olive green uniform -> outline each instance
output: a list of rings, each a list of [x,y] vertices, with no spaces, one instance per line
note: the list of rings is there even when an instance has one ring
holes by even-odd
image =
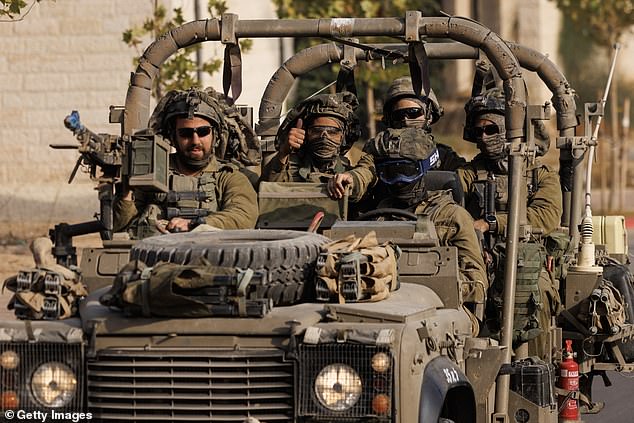
[[[281,163],[277,154],[263,167],[261,181],[280,182],[319,182],[323,183],[338,173],[349,171],[352,167],[346,157],[338,157],[332,166],[325,170],[319,170],[312,161],[310,155],[299,153],[289,155],[288,161],[284,164]],[[354,181],[349,199],[354,202],[358,201],[363,195],[376,181],[376,172],[374,168],[374,162],[371,155],[367,154],[363,154],[353,171],[348,172],[352,175]]]
[[[210,212],[204,219],[206,224],[222,229],[247,229],[254,228],[258,217],[258,207],[256,194],[249,180],[235,166],[220,164],[213,158],[198,176],[187,177],[181,174],[176,170],[174,165],[175,155],[171,155],[169,175],[170,183],[170,189],[174,190],[175,181],[182,181],[189,182],[192,188],[186,191],[201,191],[207,198],[199,201],[194,199],[179,202],[176,207],[180,206],[199,209],[205,209]],[[127,201],[120,198],[115,198],[114,209],[114,226],[116,231],[127,229],[135,230],[140,221],[146,214],[151,205],[158,205],[159,214],[155,219],[166,219],[167,194],[161,193],[151,193],[139,191],[135,191],[135,201]]]
[[[463,283],[463,301],[469,303],[484,304],[488,282],[484,263],[478,240],[473,227],[473,220],[467,211],[455,203],[450,191],[430,191],[425,199],[413,211],[418,215],[426,215],[434,225],[437,233],[440,245],[457,247],[458,252],[459,268],[465,279]],[[380,202],[376,208],[392,207],[392,202],[389,198]]]
[[[533,227],[542,229],[545,235],[558,228],[562,212],[562,195],[557,173],[545,165],[537,164],[528,169],[526,175],[529,185],[527,207],[527,215],[528,223]],[[465,195],[465,206],[475,220],[483,217],[483,210],[480,209],[474,182],[487,179],[486,157],[479,155],[463,168],[457,170]],[[506,230],[508,217],[507,212],[507,193],[508,175],[494,175],[497,183],[496,206],[497,234],[503,236]]]

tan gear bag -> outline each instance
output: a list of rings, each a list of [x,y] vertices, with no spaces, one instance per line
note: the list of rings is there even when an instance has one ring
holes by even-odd
[[[374,230],[361,238],[350,235],[345,238],[325,244],[321,248],[322,252],[318,258],[316,268],[316,296],[318,301],[331,301],[336,299],[339,303],[352,302],[370,302],[383,300],[388,297],[390,292],[398,289],[398,279],[397,262],[400,250],[389,242],[379,245]]]

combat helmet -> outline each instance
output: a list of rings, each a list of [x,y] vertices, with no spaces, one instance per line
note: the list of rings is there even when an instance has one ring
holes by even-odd
[[[431,88],[428,95],[421,94],[419,98],[415,93],[412,82],[411,77],[407,76],[398,78],[394,80],[388,89],[385,97],[383,109],[383,116],[384,121],[388,127],[393,127],[392,116],[392,109],[394,105],[399,99],[406,98],[418,99],[424,103],[428,108],[429,120],[429,124],[433,124],[439,120],[444,113],[443,109],[440,105],[434,92]]]
[[[151,117],[150,116],[149,127],[158,133],[172,140],[174,123],[177,117],[186,117],[191,119],[196,116],[201,117],[209,121],[216,132],[216,139],[218,139],[219,132],[226,128],[222,108],[215,97],[207,92],[196,88],[192,88],[188,90],[174,90],[170,91],[160,100]]]
[[[479,95],[471,97],[464,107],[466,116],[463,135],[463,139],[472,142],[476,142],[476,137],[473,130],[477,117],[490,113],[504,116],[505,112],[505,97],[504,92],[498,87],[490,89]],[[499,133],[504,133],[506,129],[502,126]]]
[[[418,180],[437,164],[439,157],[439,153],[432,136],[422,128],[388,128],[366,143],[363,151],[372,155],[376,164],[377,172],[380,180],[389,185],[400,183],[412,183]]]
[[[279,140],[281,135],[287,133],[295,124],[300,117],[305,122],[320,116],[336,118],[344,124],[344,129],[345,137],[340,148],[340,153],[345,154],[360,136],[360,126],[359,121],[355,113],[359,105],[357,97],[352,93],[344,91],[339,93],[329,94],[322,94],[306,99],[299,103],[290,111],[278,130],[278,135],[277,139]]]

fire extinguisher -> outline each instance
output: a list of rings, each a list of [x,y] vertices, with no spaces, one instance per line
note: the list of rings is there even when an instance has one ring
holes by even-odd
[[[574,354],[572,348],[572,340],[566,340],[566,349],[563,360],[560,365],[559,387],[570,392],[579,392],[579,366],[574,360]],[[577,399],[572,397],[568,394],[560,394],[558,398],[559,408],[559,422],[576,422],[580,421],[580,413]]]

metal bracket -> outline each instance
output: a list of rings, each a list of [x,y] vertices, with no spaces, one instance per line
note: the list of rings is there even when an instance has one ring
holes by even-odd
[[[535,129],[532,121],[542,121],[550,119],[551,107],[550,102],[546,102],[542,105],[528,105],[526,111],[526,126],[527,130],[526,135],[526,142],[528,146],[527,154],[530,162],[532,165],[534,163],[537,155],[537,151],[535,139]]]
[[[420,41],[420,35],[419,33],[420,23],[422,19],[422,12],[418,11],[406,11],[405,18],[405,41],[408,42]]]
[[[236,23],[238,20],[238,14],[226,13],[222,15],[221,26],[221,36],[220,40],[222,44],[237,44],[237,38],[235,32],[236,27]]]
[[[339,64],[346,69],[351,70],[355,68],[357,64],[356,55],[356,50],[361,50],[347,44],[343,44],[342,53],[342,59]],[[357,39],[351,38],[346,40],[348,40],[358,44],[359,40]]]

